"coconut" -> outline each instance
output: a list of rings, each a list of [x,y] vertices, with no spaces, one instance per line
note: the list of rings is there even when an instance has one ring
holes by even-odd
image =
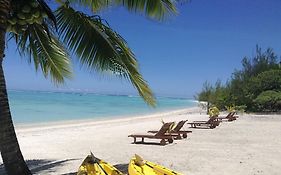
[[[38,24],[42,24],[43,20],[43,19],[44,18],[40,17],[36,19],[35,18],[35,22]]]
[[[31,1],[30,4],[33,8],[35,8],[39,6],[39,4],[35,1]]]
[[[31,9],[31,7],[27,5],[24,5],[22,9],[22,12],[26,13],[30,13]]]
[[[27,24],[26,20],[19,20],[18,23],[20,25],[26,25]]]
[[[8,19],[8,23],[12,25],[15,25],[16,23],[16,19],[14,18],[10,18],[12,19]]]
[[[26,20],[27,23],[29,24],[33,24],[35,21],[33,18],[31,19]]]
[[[17,16],[18,18],[23,20],[26,19],[24,14],[22,13],[18,13]]]
[[[31,15],[35,18],[38,18],[40,15],[40,11],[39,10],[35,10],[37,11]]]
[[[32,14],[25,14],[26,20],[30,20],[34,18],[33,17]]]

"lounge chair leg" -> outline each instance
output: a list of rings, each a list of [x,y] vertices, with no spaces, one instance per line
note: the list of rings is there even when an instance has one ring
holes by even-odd
[[[144,142],[144,138],[142,138],[142,144]]]
[[[185,132],[182,136],[183,138],[187,138],[187,134]]]
[[[136,143],[136,137],[134,137],[134,143]]]
[[[181,135],[179,134],[178,134],[175,139],[182,139]]]
[[[169,143],[173,143],[173,139],[171,138],[169,139],[168,140]]]
[[[163,139],[160,141],[160,145],[166,145],[166,143],[165,139]]]

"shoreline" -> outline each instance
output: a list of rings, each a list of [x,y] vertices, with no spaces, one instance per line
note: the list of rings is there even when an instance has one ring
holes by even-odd
[[[97,125],[105,123],[127,122],[133,120],[155,119],[159,119],[159,118],[171,115],[181,115],[184,113],[190,113],[188,114],[196,113],[201,110],[199,107],[193,106],[195,107],[186,107],[182,109],[174,109],[145,114],[129,115],[121,116],[101,117],[93,119],[76,119],[72,120],[52,121],[47,122],[29,123],[25,123],[15,124],[15,129],[18,130],[25,130],[23,131],[29,130],[33,130],[31,131],[38,130],[46,129],[63,128],[79,126]]]
[[[278,149],[281,145],[280,131],[281,127],[281,115],[269,115],[261,116],[253,114],[240,115],[236,121],[230,122],[224,122],[214,129],[195,129],[191,128],[186,124],[182,129],[192,131],[186,139],[176,140],[172,143],[165,146],[159,146],[159,140],[145,139],[145,144],[132,144],[133,140],[127,136],[136,133],[145,133],[150,130],[157,130],[162,126],[161,119],[166,122],[186,119],[190,122],[197,120],[206,120],[210,117],[198,107],[192,107],[186,109],[169,111],[169,112],[114,119],[83,121],[57,123],[53,125],[48,124],[32,126],[27,126],[16,129],[18,140],[24,157],[34,175],[37,174],[56,175],[61,174],[75,174],[83,160],[87,155],[91,151],[99,158],[117,167],[123,166],[124,173],[132,156],[137,154],[150,161],[156,163],[180,173],[198,175],[213,174],[222,175],[234,173],[238,175],[251,174],[258,174],[262,175],[273,174],[278,174],[281,170],[280,164],[281,158],[281,153]],[[0,164],[3,162],[0,157]],[[221,115],[226,116],[223,112]]]

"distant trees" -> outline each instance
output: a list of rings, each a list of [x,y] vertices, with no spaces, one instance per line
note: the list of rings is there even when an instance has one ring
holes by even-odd
[[[197,99],[201,101],[205,101],[218,107],[223,110],[227,106],[235,105],[239,108],[244,108],[248,111],[281,111],[281,61],[279,57],[274,53],[272,49],[268,49],[264,52],[257,46],[256,50],[256,54],[253,58],[249,58],[245,57],[242,61],[243,70],[235,70],[231,77],[229,81],[223,84],[219,81],[214,85],[206,82],[204,83],[202,91],[197,95]],[[209,93],[208,94],[208,98],[201,98],[206,96],[206,84],[208,84]]]
[[[200,94],[198,94],[197,99],[200,101],[206,101],[207,103],[207,115],[210,107],[210,103],[212,100],[213,88],[211,84],[206,81],[203,85],[203,86],[202,90]]]

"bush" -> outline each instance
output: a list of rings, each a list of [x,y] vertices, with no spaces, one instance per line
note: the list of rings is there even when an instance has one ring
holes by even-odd
[[[220,112],[218,108],[214,106],[213,108],[212,106],[209,110],[209,113],[208,113],[210,117],[218,116]]]
[[[240,106],[235,106],[235,111],[243,114],[245,111],[247,107],[246,105],[238,105]]]
[[[267,90],[269,91],[265,91],[258,95],[254,102],[259,112],[260,111],[266,112],[271,111],[281,111],[281,92],[274,91],[272,90]]]
[[[259,47],[257,47],[256,54],[254,57],[250,58],[245,57],[242,61],[242,70],[235,70],[230,80],[223,84],[219,81],[213,86],[213,84],[205,83],[202,90],[198,95],[198,99],[203,99],[208,102],[208,106],[210,105],[214,105],[221,109],[227,109],[226,106],[236,106],[236,111],[242,112],[247,111],[274,111],[281,110],[280,106],[281,78],[281,61],[278,56],[274,53],[272,49],[268,49],[263,53]]]

